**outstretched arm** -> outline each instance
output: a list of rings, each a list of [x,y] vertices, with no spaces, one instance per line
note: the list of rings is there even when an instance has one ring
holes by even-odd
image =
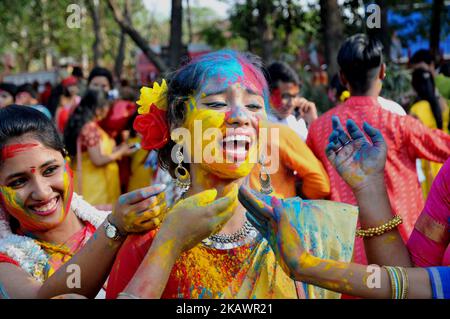
[[[179,202],[169,212],[146,255],[135,274],[122,293],[117,298],[141,298],[152,299],[161,297],[174,264],[183,251],[187,251],[195,246],[203,239],[218,231],[231,217],[238,203],[237,196],[238,189],[237,184],[233,184],[223,197],[216,200],[217,191],[213,189],[204,191]]]
[[[354,121],[349,119],[346,124],[348,135],[342,126],[338,117],[332,117],[333,130],[329,138],[330,142],[326,150],[328,158],[339,174],[352,189],[357,200],[360,213],[359,218],[362,230],[383,225],[394,217],[386,189],[384,173],[384,168],[386,160],[387,148],[385,141],[379,130],[372,127],[366,122],[363,126],[363,130],[370,139],[370,143]],[[408,251],[397,229],[397,227],[381,235],[370,237],[364,237],[365,248],[369,263],[375,263],[383,265],[412,266]]]
[[[390,280],[386,269],[375,265],[369,266],[321,259],[311,255],[303,248],[298,230],[293,226],[296,213],[288,209],[292,205],[285,205],[283,200],[272,197],[270,206],[264,203],[246,187],[242,186],[239,191],[240,202],[249,210],[247,216],[250,221],[268,241],[273,250],[278,261],[285,272],[293,279],[311,284],[334,291],[351,295],[368,298],[391,298],[392,292]],[[408,298],[432,298],[432,293],[429,278],[426,269],[410,268],[405,268],[408,278]]]

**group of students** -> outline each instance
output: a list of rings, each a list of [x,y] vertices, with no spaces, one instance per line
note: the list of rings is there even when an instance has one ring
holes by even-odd
[[[80,154],[105,164],[116,158],[112,155],[102,157],[97,124],[107,114],[101,106],[92,110],[90,122],[83,123],[85,99],[102,101],[106,96],[99,90],[87,94],[69,118],[63,142],[51,121],[38,111],[17,104],[0,109],[0,297],[7,298],[89,297],[129,298],[339,298],[341,294],[370,298],[450,298],[450,202],[450,135],[442,130],[445,120],[434,129],[410,116],[397,114],[384,108],[379,99],[385,68],[381,44],[359,33],[346,40],[338,54],[341,83],[348,88],[350,98],[319,117],[314,104],[299,96],[300,83],[283,63],[271,64],[266,74],[258,57],[230,50],[222,50],[197,57],[173,73],[167,81],[142,90],[134,126],[146,151],[157,151],[160,169],[166,169],[181,192],[168,202],[169,185],[156,184],[120,196],[118,192],[107,200],[113,204],[111,212],[99,210],[87,196],[105,196],[99,189],[101,185],[111,186],[110,171],[103,177],[74,179],[68,155]],[[182,127],[194,136],[200,120],[203,133],[210,129],[220,130],[226,135],[210,137],[222,156],[236,161],[194,162],[192,146],[170,134]],[[266,162],[252,163],[250,155],[259,150],[261,127],[278,132],[279,139],[267,146],[269,150],[279,149],[280,167],[276,173],[267,176]],[[417,176],[416,162],[418,158],[445,164],[436,176],[425,203]],[[379,289],[370,289],[367,262],[379,265]],[[73,265],[80,267],[81,285],[67,287],[67,278]],[[75,191],[77,184],[82,185],[84,199]],[[75,155],[78,166],[86,160]],[[122,148],[111,145],[113,155]],[[225,142],[233,142],[234,148],[229,148]],[[429,102],[431,111],[437,109]]]

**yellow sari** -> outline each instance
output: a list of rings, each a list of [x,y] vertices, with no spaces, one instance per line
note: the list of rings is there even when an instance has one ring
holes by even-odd
[[[111,162],[103,166],[96,166],[91,160],[87,151],[81,153],[81,144],[77,148],[77,159],[74,165],[74,178],[75,192],[83,196],[86,201],[92,205],[97,206],[111,205],[116,202],[121,193],[120,189],[119,168],[116,161]],[[98,128],[100,135],[100,146],[103,154],[111,154],[116,145],[114,140],[104,131],[99,126]],[[81,163],[77,162],[81,159]],[[82,177],[80,180],[80,172]]]
[[[437,129],[437,124],[431,109],[431,106],[428,101],[422,100],[412,105],[409,113],[417,118],[426,126],[433,129]],[[421,160],[422,169],[424,173],[426,179],[421,185],[424,198],[426,198],[431,188],[434,179],[438,173],[441,168],[443,164],[425,160]],[[449,107],[442,113],[443,126],[442,130],[448,134],[449,114]]]
[[[152,185],[152,181],[153,171],[150,167],[145,167],[145,162],[149,152],[145,150],[139,149],[135,153],[131,155],[131,172],[127,190],[129,192]],[[142,140],[138,137],[132,138],[127,142],[130,144],[138,143]]]

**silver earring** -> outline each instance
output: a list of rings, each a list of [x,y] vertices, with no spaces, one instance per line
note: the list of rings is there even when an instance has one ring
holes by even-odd
[[[259,174],[259,178],[261,186],[260,192],[268,195],[272,193],[273,192],[273,188],[271,184],[271,180],[270,175],[267,170],[266,166],[264,165],[265,161],[265,157],[263,154],[260,158],[259,162],[261,166],[261,170]],[[263,177],[265,174],[266,178],[264,179]]]
[[[175,175],[176,179],[175,182],[176,186],[180,188],[182,190],[183,194],[189,190],[191,184],[191,180],[190,175],[188,171],[182,164],[184,157],[182,152],[181,151],[181,146],[178,146],[178,150],[176,152],[176,157],[178,164],[176,168],[175,169]]]

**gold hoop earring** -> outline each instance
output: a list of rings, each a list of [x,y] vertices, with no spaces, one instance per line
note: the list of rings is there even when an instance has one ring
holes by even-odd
[[[184,158],[182,151],[181,153],[181,146],[178,146],[178,150],[176,152],[176,157],[178,164],[176,168],[175,169],[175,175],[176,179],[175,182],[176,186],[180,188],[184,194],[186,192],[189,190],[191,184],[191,180],[190,175],[188,171],[185,167],[181,166]]]
[[[259,162],[261,166],[261,170],[259,174],[259,178],[261,187],[260,191],[261,193],[269,195],[273,192],[273,188],[271,184],[271,179],[266,167],[264,164],[265,162],[265,158],[263,154],[260,158]],[[264,175],[266,175],[266,179],[263,178]]]

